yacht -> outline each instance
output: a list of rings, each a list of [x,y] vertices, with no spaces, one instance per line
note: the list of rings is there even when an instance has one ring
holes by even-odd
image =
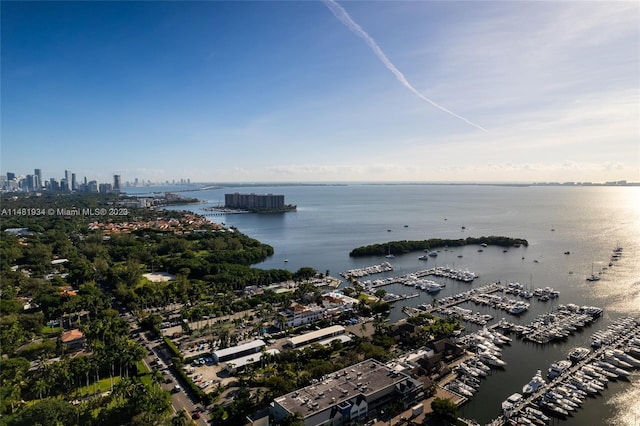
[[[634,367],[640,367],[640,360],[628,354],[621,350],[617,349],[613,349],[612,351],[614,356],[626,362]]]
[[[597,361],[594,365],[612,373],[618,376],[619,377],[625,377],[629,376],[629,372],[623,369],[613,365],[605,361]]]
[[[469,397],[473,397],[473,393],[464,387],[460,386],[460,382],[458,382],[454,380],[454,381],[448,383],[444,386],[446,389],[463,396]]]
[[[561,360],[550,365],[547,376],[551,379],[554,379],[562,374],[572,365],[571,361],[565,360]]]
[[[545,381],[542,375],[541,370],[537,370],[536,374],[533,377],[530,382],[526,384],[523,388],[522,392],[525,394],[530,394],[535,392],[543,386],[545,385]]]
[[[521,401],[523,397],[520,393],[515,393],[511,395],[508,398],[502,402],[501,406],[502,410],[506,413],[510,411],[518,405]]]
[[[565,409],[561,407],[546,399],[544,399],[539,402],[540,407],[547,410],[551,413],[561,418],[567,418],[565,417],[569,415],[569,412]]]
[[[479,353],[478,354],[479,358],[485,363],[496,367],[504,367],[507,363],[493,354],[486,352],[481,352]]]
[[[430,257],[437,257],[438,255],[437,251],[431,251],[426,254]]]
[[[591,353],[590,349],[583,347],[576,347],[572,349],[571,350],[568,355],[568,359],[574,363],[577,363],[585,358]]]
[[[545,423],[549,422],[550,418],[540,411],[532,407],[525,407],[525,412],[540,420],[541,420]]]
[[[529,303],[519,301],[509,308],[508,312],[514,315],[518,315],[528,310],[530,305],[529,304]]]

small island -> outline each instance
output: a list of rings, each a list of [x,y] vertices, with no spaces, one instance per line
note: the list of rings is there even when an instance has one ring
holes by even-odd
[[[509,247],[528,246],[527,240],[518,238],[512,238],[501,236],[488,236],[486,237],[470,237],[463,239],[441,239],[437,238],[425,240],[408,241],[410,240],[395,241],[358,247],[353,249],[349,254],[350,257],[359,257],[381,255],[399,255],[417,251],[427,251],[436,249],[442,247],[459,247],[467,245],[479,245],[483,244],[504,247]]]

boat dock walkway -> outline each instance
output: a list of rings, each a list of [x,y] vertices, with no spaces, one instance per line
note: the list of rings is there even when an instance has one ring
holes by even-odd
[[[412,294],[398,295],[390,299],[385,299],[386,302],[390,304],[403,300],[419,297],[420,295],[419,293],[416,293]]]
[[[441,267],[435,267],[418,271],[408,274],[400,276],[390,277],[383,279],[378,279],[369,283],[358,282],[364,286],[374,288],[395,284],[410,285],[411,282],[429,276],[433,276],[455,280],[470,283],[478,276],[475,273],[467,271],[457,270]],[[380,265],[376,265],[358,270],[352,270],[342,274],[343,277],[349,276],[353,277],[364,276],[371,274],[371,272],[361,275],[356,275],[371,270],[381,272],[386,272],[393,269],[390,264],[386,263]],[[392,268],[385,270],[380,270],[382,266],[387,266]]]
[[[479,293],[489,294],[504,290],[504,286],[498,283],[492,283],[484,286],[480,287],[451,296],[439,300],[435,306],[431,305],[425,305],[423,309],[405,307],[405,312],[410,316],[417,315],[423,313],[431,313],[436,312],[441,309],[446,309],[470,301],[473,296]]]

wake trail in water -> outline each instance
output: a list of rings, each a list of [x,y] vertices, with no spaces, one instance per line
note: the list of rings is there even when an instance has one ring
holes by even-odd
[[[371,36],[359,25],[354,21],[342,6],[333,0],[323,0],[323,2],[335,16],[341,22],[356,35],[364,40],[374,53],[395,76],[400,83],[421,99],[427,102],[433,106],[473,126],[481,130],[486,132],[487,129],[459,115],[428,98],[413,87],[403,74],[389,59]]]

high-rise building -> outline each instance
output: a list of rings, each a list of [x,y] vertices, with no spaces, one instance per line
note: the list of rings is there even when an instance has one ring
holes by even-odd
[[[115,192],[120,192],[121,188],[121,176],[119,175],[114,175],[113,178],[113,185],[112,190]]]
[[[69,170],[65,170],[64,184],[63,189],[70,190],[71,190],[71,173]]]
[[[15,179],[15,173],[11,172],[7,172],[6,177],[7,175],[7,181],[9,181],[9,182]]]
[[[58,181],[54,178],[50,178],[50,182],[49,186],[50,190],[55,191],[56,191],[62,188],[61,187]]]
[[[36,183],[37,183],[36,189],[41,189],[43,185],[43,182],[41,169],[37,168],[35,169],[34,170],[34,174],[37,178],[37,182],[33,182]]]
[[[76,175],[77,174],[73,173],[71,175],[71,190],[75,191],[79,188],[77,186]]]
[[[35,189],[35,180],[37,180],[37,176],[28,174],[27,176],[26,174],[24,185],[24,189],[27,191],[34,191]]]

